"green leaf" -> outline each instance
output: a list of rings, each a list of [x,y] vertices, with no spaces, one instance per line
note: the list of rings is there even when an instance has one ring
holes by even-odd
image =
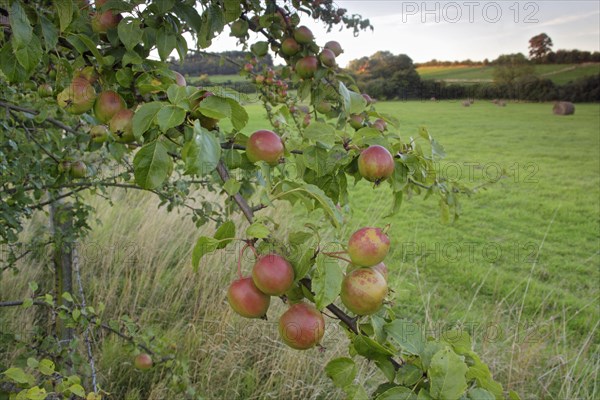
[[[32,376],[24,371],[20,368],[13,367],[8,369],[1,374],[3,374],[8,378],[15,382],[24,384],[34,380],[33,376]]]
[[[471,345],[471,340],[470,336],[466,330],[462,329],[458,329],[456,330],[452,330],[444,331],[442,334],[441,340],[446,343],[452,346],[452,347],[457,354],[462,355],[467,354],[472,352]]]
[[[154,0],[152,3],[153,9],[154,7],[158,15],[163,14],[172,9],[175,3],[175,0]]]
[[[430,390],[432,397],[442,400],[451,400],[456,399],[462,396],[468,387],[465,375],[468,369],[467,365],[463,361],[460,356],[454,353],[449,347],[436,353],[433,357],[428,372],[428,376],[431,382]]]
[[[241,11],[241,4],[239,0],[225,0],[224,3],[225,9],[224,18],[224,22],[227,23],[231,22],[235,20],[240,17]]]
[[[138,185],[145,189],[154,189],[162,185],[172,173],[173,166],[173,162],[167,151],[166,147],[162,141],[156,140],[143,146],[135,155],[133,161],[135,180]]]
[[[28,18],[25,10],[22,6],[21,1],[14,1],[10,10],[9,16],[10,26],[12,33],[12,40],[15,48],[19,48],[26,47],[30,42],[33,37],[33,29]]]
[[[468,391],[468,399],[473,400],[496,400],[496,396],[495,396],[487,390],[479,388],[474,388]]]
[[[333,303],[340,293],[342,283],[344,276],[342,269],[341,269],[337,260],[319,253],[316,262],[316,270],[313,275],[312,288],[315,293],[315,305],[320,310]]]
[[[202,19],[200,15],[195,8],[189,5],[179,2],[177,2],[174,7],[174,12],[192,28],[195,32],[199,32],[202,27]]]
[[[74,321],[78,321],[80,316],[81,316],[81,311],[78,309],[74,309],[72,312],[72,316]]]
[[[54,362],[48,359],[44,359],[40,361],[39,365],[39,369],[40,373],[46,376],[51,376],[55,371],[55,366]]]
[[[215,240],[216,239],[220,241],[217,247],[219,249],[225,248],[235,237],[235,233],[236,229],[235,225],[233,221],[227,221],[221,225],[217,230],[214,235]]]
[[[38,285],[37,283],[32,281],[33,282],[29,282],[28,285],[29,289],[33,292],[36,292],[38,289]]]
[[[26,72],[19,63],[13,52],[12,42],[7,42],[0,51],[0,68],[8,80],[8,81],[12,83],[17,82],[23,82],[28,76]]]
[[[74,301],[70,293],[66,292],[64,292],[61,297],[65,300],[71,303],[75,302]]]
[[[43,15],[39,15],[41,25],[42,35],[44,39],[45,47],[46,51],[49,51],[55,48],[58,42],[58,38],[59,34],[54,24]]]
[[[131,69],[132,68],[121,68],[116,72],[115,76],[117,81],[121,87],[128,88],[130,87],[133,81],[133,73]],[[151,103],[145,103],[142,107],[146,105]]]
[[[75,35],[69,35],[69,39],[75,38],[81,42],[85,48],[91,52],[100,64],[105,64],[105,59],[97,48],[97,44],[93,41],[87,36],[83,34],[77,34]]]
[[[167,95],[170,103],[174,105],[179,105],[187,99],[187,92],[186,87],[183,87],[176,84],[171,84],[167,90]]]
[[[238,193],[241,187],[241,183],[235,179],[231,178],[224,183],[223,188],[227,193],[230,197]]]
[[[245,127],[248,122],[249,116],[245,108],[239,104],[236,100],[227,97],[227,101],[231,109],[231,113],[230,117],[233,127],[237,130],[241,130]]]
[[[77,396],[85,398],[86,394],[84,389],[81,385],[77,384],[73,384],[75,385],[71,385],[68,389],[71,393]]]
[[[45,389],[44,388],[40,388],[36,385],[35,387],[28,389],[25,394],[25,398],[29,400],[45,400],[48,395]]]
[[[511,390],[509,393],[509,399],[512,400],[521,400],[521,398],[517,392]]]
[[[202,114],[208,117],[218,119],[226,118],[231,116],[231,106],[226,98],[215,95],[206,98],[199,103],[198,109]]]
[[[411,387],[415,385],[423,376],[423,371],[415,365],[411,364],[406,364],[401,368],[397,371],[396,378],[398,383],[404,386]]]
[[[350,107],[349,112],[352,114],[358,114],[363,112],[366,106],[366,101],[360,93],[357,93],[353,91],[349,91],[350,101]]]
[[[352,341],[353,346],[357,353],[369,359],[373,360],[377,360],[384,356],[386,357],[395,355],[394,353],[388,349],[367,336],[361,335],[356,335]]]
[[[201,236],[197,241],[193,249],[192,256],[192,265],[195,273],[198,270],[201,258],[205,255],[210,253],[216,250],[219,245],[219,240],[209,237]]]
[[[186,166],[185,174],[194,174],[202,176],[212,172],[216,167],[221,156],[221,148],[220,143],[215,135],[200,126],[199,120],[194,123],[194,137],[188,142],[184,146],[182,150],[182,157]]]
[[[294,269],[295,282],[299,281],[300,279],[304,278],[314,264],[315,261],[313,257],[314,256],[314,252],[312,248],[306,248],[303,253],[299,260],[295,261],[296,260],[291,260],[292,265]]]
[[[425,389],[421,389],[417,398],[417,400],[434,400],[431,396],[429,392]]]
[[[337,387],[343,388],[351,384],[356,376],[357,372],[357,367],[355,363],[352,359],[348,358],[338,358],[332,360],[327,364],[325,368],[325,372]]]
[[[134,116],[132,120],[132,124],[133,134],[136,139],[140,139],[144,133],[148,130],[155,120],[158,113],[165,104],[161,102],[150,102],[144,104],[136,111]]]
[[[395,387],[390,389],[389,389],[383,393],[376,397],[376,400],[417,400],[417,396],[411,389],[404,387]]]
[[[347,88],[343,82],[339,82],[338,89],[338,91],[342,100],[342,104],[344,111],[349,114],[350,113],[351,103],[350,92]]]
[[[255,222],[249,226],[246,230],[246,234],[247,236],[261,239],[267,238],[271,232],[270,231],[268,227],[267,227],[263,224],[259,222]]]
[[[326,144],[333,145],[335,141],[335,128],[327,123],[316,121],[314,121],[304,130],[303,135],[307,139],[315,141],[319,141]]]
[[[343,389],[346,394],[346,400],[367,400],[370,398],[369,397],[365,390],[363,386],[359,385],[352,384],[345,387]]]
[[[123,44],[128,50],[133,50],[135,46],[141,43],[142,39],[143,31],[139,20],[129,17],[127,17],[119,22],[117,31],[120,40]]]
[[[156,46],[160,57],[162,61],[165,61],[170,55],[175,48],[176,44],[176,36],[167,31],[163,26],[157,32],[156,42]]]
[[[34,35],[28,45],[21,48],[15,49],[14,53],[19,63],[24,69],[28,76],[31,74],[40,62],[43,53],[40,40]]]
[[[395,215],[400,211],[401,205],[403,201],[403,191],[393,192],[393,201],[392,208],[390,212],[386,217],[391,217]]]
[[[417,324],[403,320],[394,320],[385,326],[384,329],[387,333],[401,348],[403,352],[414,355],[421,355],[425,346],[425,342],[422,333]]]
[[[59,17],[60,25],[60,31],[63,32],[70,24],[72,20],[73,12],[73,4],[72,0],[64,0],[60,1],[54,1],[53,3],[56,9],[56,11]]]
[[[182,124],[185,120],[186,112],[183,108],[173,105],[166,105],[160,109],[156,117],[158,124],[160,130],[165,133],[170,129],[178,126]]]
[[[38,368],[39,364],[39,361],[32,357],[29,357],[27,360],[27,366],[31,368]]]
[[[34,302],[32,298],[27,298],[23,301],[22,308],[26,309],[32,307]]]
[[[396,375],[396,371],[394,366],[388,357],[383,357],[383,356],[375,360],[376,365],[381,371],[389,382],[393,383]]]
[[[335,163],[330,162],[327,150],[321,147],[317,146],[309,146],[304,149],[303,152],[302,158],[306,167],[314,171],[317,177],[321,177],[328,174],[332,172],[335,167]]]

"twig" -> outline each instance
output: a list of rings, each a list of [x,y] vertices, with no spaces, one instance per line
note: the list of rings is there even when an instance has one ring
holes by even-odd
[[[23,107],[16,105],[0,100],[0,106],[5,108],[17,111],[24,112],[34,115],[38,115],[39,111]],[[78,134],[77,130],[76,130],[57,120],[53,118],[47,117],[45,121],[58,127],[66,131],[74,134]]]

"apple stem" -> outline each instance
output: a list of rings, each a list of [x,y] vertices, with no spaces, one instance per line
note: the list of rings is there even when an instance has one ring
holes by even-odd
[[[247,241],[246,241],[244,245],[241,249],[239,255],[237,265],[237,270],[238,276],[241,280],[243,277],[241,270],[241,262],[244,253],[247,248],[250,248],[253,252],[256,258],[258,258],[258,254],[251,242]]]
[[[322,254],[326,255],[330,257],[339,259],[345,261],[349,263],[352,263],[352,261],[344,257],[338,256],[336,253],[338,252],[332,253],[323,252]]]

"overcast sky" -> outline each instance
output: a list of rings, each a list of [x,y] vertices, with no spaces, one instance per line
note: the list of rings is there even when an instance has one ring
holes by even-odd
[[[575,49],[593,51],[600,51],[600,0],[574,1],[409,1],[389,0],[385,1],[371,0],[336,0],[337,5],[370,20],[375,30],[363,32],[354,38],[351,31],[335,29],[329,33],[310,18],[303,18],[303,23],[311,28],[315,34],[319,45],[323,45],[328,40],[340,41],[345,52],[337,60],[344,67],[350,60],[370,55],[379,50],[388,50],[395,54],[405,53],[416,62],[424,62],[432,59],[445,60],[463,60],[469,58],[473,60],[494,59],[501,54],[521,52],[528,55],[528,39],[544,31],[554,42],[554,49]],[[216,40],[210,50],[219,51],[236,49],[236,40],[226,35]],[[261,40],[253,33],[251,38]]]

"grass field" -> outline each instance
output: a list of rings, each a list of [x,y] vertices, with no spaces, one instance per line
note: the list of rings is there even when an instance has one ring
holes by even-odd
[[[472,82],[493,82],[493,76],[494,66],[435,66],[431,67],[421,67],[416,70],[423,80],[436,80],[467,83]],[[551,79],[556,84],[564,84],[582,77],[593,75],[600,73],[600,64],[596,63],[594,64],[572,64],[538,65],[535,66],[535,73],[540,77]]]
[[[378,109],[400,118],[400,135],[407,140],[423,124],[445,146],[448,158],[439,163],[438,173],[449,178],[461,177],[464,183],[474,187],[505,170],[507,178],[463,201],[463,216],[450,226],[440,224],[436,201],[417,198],[405,202],[398,217],[384,218],[392,203],[386,186],[374,189],[363,181],[351,190],[351,213],[344,228],[347,234],[361,226],[391,224],[393,252],[387,259],[397,314],[419,324],[425,333],[437,335],[457,325],[469,328],[478,350],[504,388],[518,390],[524,399],[599,399],[598,375],[600,371],[599,307],[600,105],[578,104],[575,116],[560,117],[552,115],[551,104],[509,104],[504,109],[482,101],[464,109],[459,102],[379,102]],[[156,210],[156,200],[141,193],[114,192],[114,207],[97,198],[99,222],[81,249],[84,276],[91,302],[104,301],[107,305],[106,318],[129,314],[141,325],[152,327],[156,335],[177,343],[177,356],[189,360],[191,379],[208,399],[342,399],[321,371],[328,360],[346,352],[347,339],[331,322],[324,344],[326,351],[294,352],[279,343],[274,323],[283,306],[275,302],[269,321],[247,322],[232,313],[225,302],[225,287],[234,276],[235,254],[230,250],[209,257],[196,275],[190,267],[190,253],[194,240],[204,232],[212,234],[214,226],[197,229],[180,215]],[[127,399],[163,399],[167,390],[158,380],[160,372],[142,374],[131,370],[130,357],[119,340],[111,338],[98,360],[104,386]],[[0,283],[2,299],[24,298],[27,280],[43,281],[43,259],[16,276],[4,276]],[[303,222],[293,217],[302,213],[283,204],[260,212],[281,221],[281,233]],[[360,370],[361,381],[368,386],[383,379],[379,372],[364,363]],[[251,120],[247,133],[265,126],[264,114],[257,105],[250,105]],[[22,310],[13,310],[0,313],[1,323],[21,321]]]

